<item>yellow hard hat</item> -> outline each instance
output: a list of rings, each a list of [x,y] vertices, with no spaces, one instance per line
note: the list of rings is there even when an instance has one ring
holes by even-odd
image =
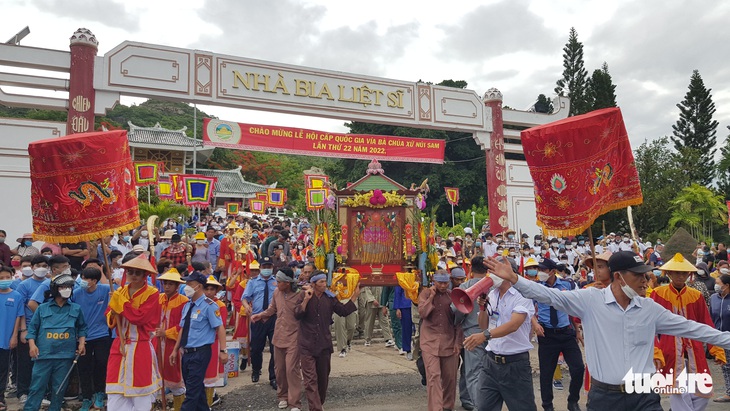
[[[683,254],[676,253],[674,257],[659,268],[660,270],[665,271],[691,272],[696,272],[697,268],[684,258]]]

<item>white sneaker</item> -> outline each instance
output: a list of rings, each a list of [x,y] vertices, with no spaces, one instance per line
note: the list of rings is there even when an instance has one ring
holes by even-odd
[[[393,340],[389,340],[385,342],[385,347],[390,347],[395,346],[395,342]]]
[[[413,356],[412,352],[408,352],[406,355],[407,360],[411,361],[413,360]]]
[[[284,400],[278,403],[278,407],[279,409],[283,409],[287,408],[288,404],[288,402]]]
[[[367,347],[371,346],[371,342],[370,341],[366,341],[364,344],[365,347]]]
[[[27,400],[28,396],[25,394],[24,394],[19,397],[19,402],[20,404],[24,404]]]
[[[347,352],[346,349],[344,349],[340,352],[339,357],[341,358],[345,358],[347,356]]]
[[[400,349],[399,350],[399,355],[404,355],[405,353],[405,352],[402,348]]]
[[[290,411],[301,411],[301,409],[299,408],[294,407],[296,408],[291,408]]]

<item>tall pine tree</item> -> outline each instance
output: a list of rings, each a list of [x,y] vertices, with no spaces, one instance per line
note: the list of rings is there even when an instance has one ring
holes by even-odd
[[[685,159],[684,169],[689,173],[690,183],[694,182],[704,185],[709,185],[713,179],[715,172],[714,156],[716,152],[716,130],[719,123],[712,119],[716,109],[710,93],[711,89],[706,88],[698,70],[694,70],[690,80],[689,89],[683,101],[676,106],[680,109],[680,116],[673,128],[673,135],[671,139],[677,152],[682,153],[690,149],[700,156],[691,164]]]
[[[587,72],[584,66],[583,51],[583,44],[578,41],[577,32],[574,27],[571,27],[568,41],[563,49],[563,65],[564,69],[561,79],[557,81],[555,91],[558,95],[563,96],[567,95],[570,99],[570,105],[569,116],[583,114],[591,110],[590,97],[588,94],[588,77]]]
[[[717,165],[718,187],[721,193],[725,195],[726,200],[730,200],[730,136],[729,134],[725,141],[725,145],[720,149],[721,155],[721,159]],[[727,129],[730,129],[729,125]]]
[[[608,66],[606,62],[604,62],[601,68],[594,71],[589,82],[589,92],[593,110],[604,108],[615,107],[617,106],[615,93],[616,85],[613,84],[611,76],[608,70]]]

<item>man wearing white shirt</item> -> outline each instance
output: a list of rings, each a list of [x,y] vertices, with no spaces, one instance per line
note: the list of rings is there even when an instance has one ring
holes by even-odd
[[[491,233],[486,233],[485,238],[486,236],[485,240],[482,245],[484,254],[482,254],[486,257],[491,257],[495,255],[497,251],[497,244],[493,241]]]
[[[662,410],[659,393],[626,393],[625,376],[630,372],[646,376],[656,372],[654,360],[654,341],[657,333],[693,339],[730,349],[730,332],[723,332],[674,314],[652,300],[641,296],[646,295],[647,278],[644,274],[653,268],[644,264],[642,257],[632,252],[621,251],[609,257],[609,266],[612,276],[610,286],[602,289],[594,287],[570,292],[563,292],[545,287],[520,277],[513,273],[510,266],[489,258],[485,264],[491,272],[510,283],[524,296],[552,306],[572,316],[581,318],[584,331],[586,359],[592,375],[591,388],[588,397],[588,410]]]
[[[510,411],[536,410],[529,353],[533,346],[530,341],[531,319],[535,312],[533,301],[525,298],[513,288],[511,283],[492,276],[496,285],[489,294],[485,303],[487,307],[478,314],[478,321],[483,333],[475,333],[465,339],[464,346],[467,350],[477,349],[487,340],[486,355],[479,379],[480,384],[476,400],[479,411],[500,410],[504,401]],[[513,260],[502,265],[512,275],[516,275],[517,267]]]

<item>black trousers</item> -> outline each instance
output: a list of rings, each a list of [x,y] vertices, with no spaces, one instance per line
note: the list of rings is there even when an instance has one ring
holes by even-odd
[[[78,367],[81,389],[81,394],[84,399],[92,399],[93,394],[106,391],[106,377],[107,365],[112,339],[109,337],[103,337],[86,342],[86,354],[79,357],[78,363]]]
[[[562,331],[557,331],[544,327],[545,337],[538,337],[538,350],[540,377],[540,385],[542,404],[543,408],[549,408],[553,406],[553,389],[552,385],[554,372],[557,365],[560,353],[562,352],[564,359],[568,366],[571,379],[569,387],[568,403],[578,403],[580,396],[580,392],[583,381],[585,367],[582,358],[582,354],[577,342],[575,330],[572,327]]]
[[[587,411],[594,411],[662,411],[660,395],[655,393],[641,394],[630,394],[602,389],[592,385],[587,397]]]
[[[23,343],[19,341],[17,347],[17,392],[16,394],[18,398],[23,395],[29,394],[33,365],[29,353],[29,346],[27,343]]]
[[[204,379],[206,370],[211,358],[211,345],[201,346],[196,352],[187,352],[183,354],[181,363],[182,367],[182,374],[186,390],[185,399],[181,407],[181,411],[197,411],[209,409],[207,399],[205,392]]]
[[[271,356],[268,369],[270,381],[275,381],[274,356],[274,350],[272,342],[275,326],[276,316],[273,316],[265,322],[251,322],[251,359],[252,371],[259,374],[261,373],[263,362],[263,351],[266,345],[266,341],[268,337]]]
[[[519,355],[521,359],[503,364],[497,362],[488,355],[484,356],[484,366],[479,377],[478,398],[475,399],[478,411],[501,411],[504,402],[510,411],[536,411],[531,367],[529,357],[529,351]]]
[[[5,403],[5,389],[7,388],[8,376],[10,368],[10,355],[11,351],[4,349],[0,349],[0,402]]]

